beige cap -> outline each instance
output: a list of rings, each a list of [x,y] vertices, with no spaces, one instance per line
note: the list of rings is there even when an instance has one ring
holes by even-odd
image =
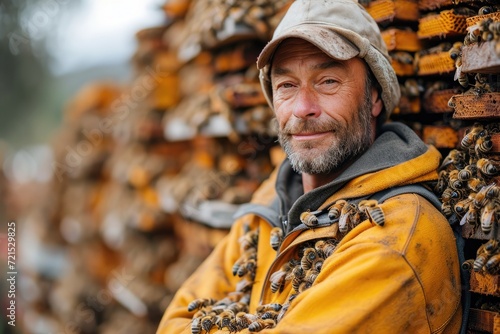
[[[391,65],[388,53],[377,23],[356,0],[295,0],[275,30],[272,40],[265,46],[257,60],[257,66],[260,71],[260,80],[268,103],[272,108],[272,89],[269,74],[270,65],[272,57],[280,43],[287,38],[301,38],[313,44],[334,59],[347,60],[357,56],[365,60],[382,88],[381,97],[385,107],[385,117],[387,118],[399,102],[400,96],[400,90],[396,74]]]

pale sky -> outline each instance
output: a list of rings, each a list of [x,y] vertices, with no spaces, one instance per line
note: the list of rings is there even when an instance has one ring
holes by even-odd
[[[166,16],[160,7],[164,4],[166,0],[84,0],[79,10],[71,11],[63,16],[58,30],[53,35],[53,39],[50,43],[52,52],[55,59],[52,68],[55,75],[62,75],[78,69],[86,68],[96,65],[123,63],[129,60],[136,48],[135,34],[138,30],[164,24]]]

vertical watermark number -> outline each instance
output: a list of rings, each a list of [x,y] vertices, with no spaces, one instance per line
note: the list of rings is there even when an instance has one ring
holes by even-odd
[[[7,323],[11,326],[15,327],[16,323],[16,280],[17,276],[16,261],[16,223],[12,221],[7,223],[7,270],[6,274],[7,288],[7,298],[8,302],[7,307]]]

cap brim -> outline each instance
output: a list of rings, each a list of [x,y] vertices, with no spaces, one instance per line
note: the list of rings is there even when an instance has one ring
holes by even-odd
[[[351,59],[358,55],[359,51],[357,47],[345,38],[329,28],[329,27],[305,24],[305,25],[296,26],[274,37],[273,40],[266,45],[261,52],[257,60],[257,65],[258,69],[261,69],[268,65],[271,60],[273,55],[281,42],[289,38],[299,38],[307,41],[314,45],[334,59],[341,60],[346,60]]]

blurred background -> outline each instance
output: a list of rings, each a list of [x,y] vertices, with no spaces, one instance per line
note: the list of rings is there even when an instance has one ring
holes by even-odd
[[[0,135],[4,146],[3,150],[24,150],[26,155],[25,159],[34,158],[32,150],[38,145],[49,140],[54,132],[61,124],[63,108],[70,98],[86,83],[96,80],[110,80],[123,83],[131,77],[130,61],[136,46],[135,33],[141,28],[158,25],[164,22],[165,18],[161,10],[161,1],[155,0],[138,1],[48,0],[12,1],[2,0],[0,7],[0,23],[1,35],[0,56],[2,69],[1,84],[1,122]]]
[[[284,158],[277,144],[273,115],[262,93],[254,62],[292,0],[0,0],[0,277],[0,333],[71,334],[154,333],[164,311],[178,288],[228,232],[239,205],[251,201],[265,203],[270,200],[256,191]],[[489,77],[456,71],[461,62],[461,41],[500,45],[498,30],[479,35],[467,33],[485,28],[477,23],[486,17],[500,20],[500,13],[495,0],[460,1],[442,0],[378,0],[361,2],[379,25],[400,84],[402,99],[390,119],[407,123],[426,143],[435,145],[445,157],[451,150],[460,147],[460,140],[474,122],[483,122],[493,138],[490,150],[497,155],[500,142],[498,104],[499,99],[498,53],[469,57],[469,64],[485,66]],[[479,247],[475,241],[488,239],[466,223],[464,227],[474,231],[472,251]],[[450,106],[450,98],[466,101]],[[7,310],[14,300],[15,311]]]
[[[276,145],[271,123],[272,113],[260,91],[255,64],[257,54],[272,32],[288,1],[219,1],[161,0],[130,1],[106,0],[41,0],[19,1],[0,0],[0,266],[2,282],[0,286],[0,333],[154,333],[162,314],[176,290],[228,231],[238,205],[250,200],[252,194],[283,156]]]

